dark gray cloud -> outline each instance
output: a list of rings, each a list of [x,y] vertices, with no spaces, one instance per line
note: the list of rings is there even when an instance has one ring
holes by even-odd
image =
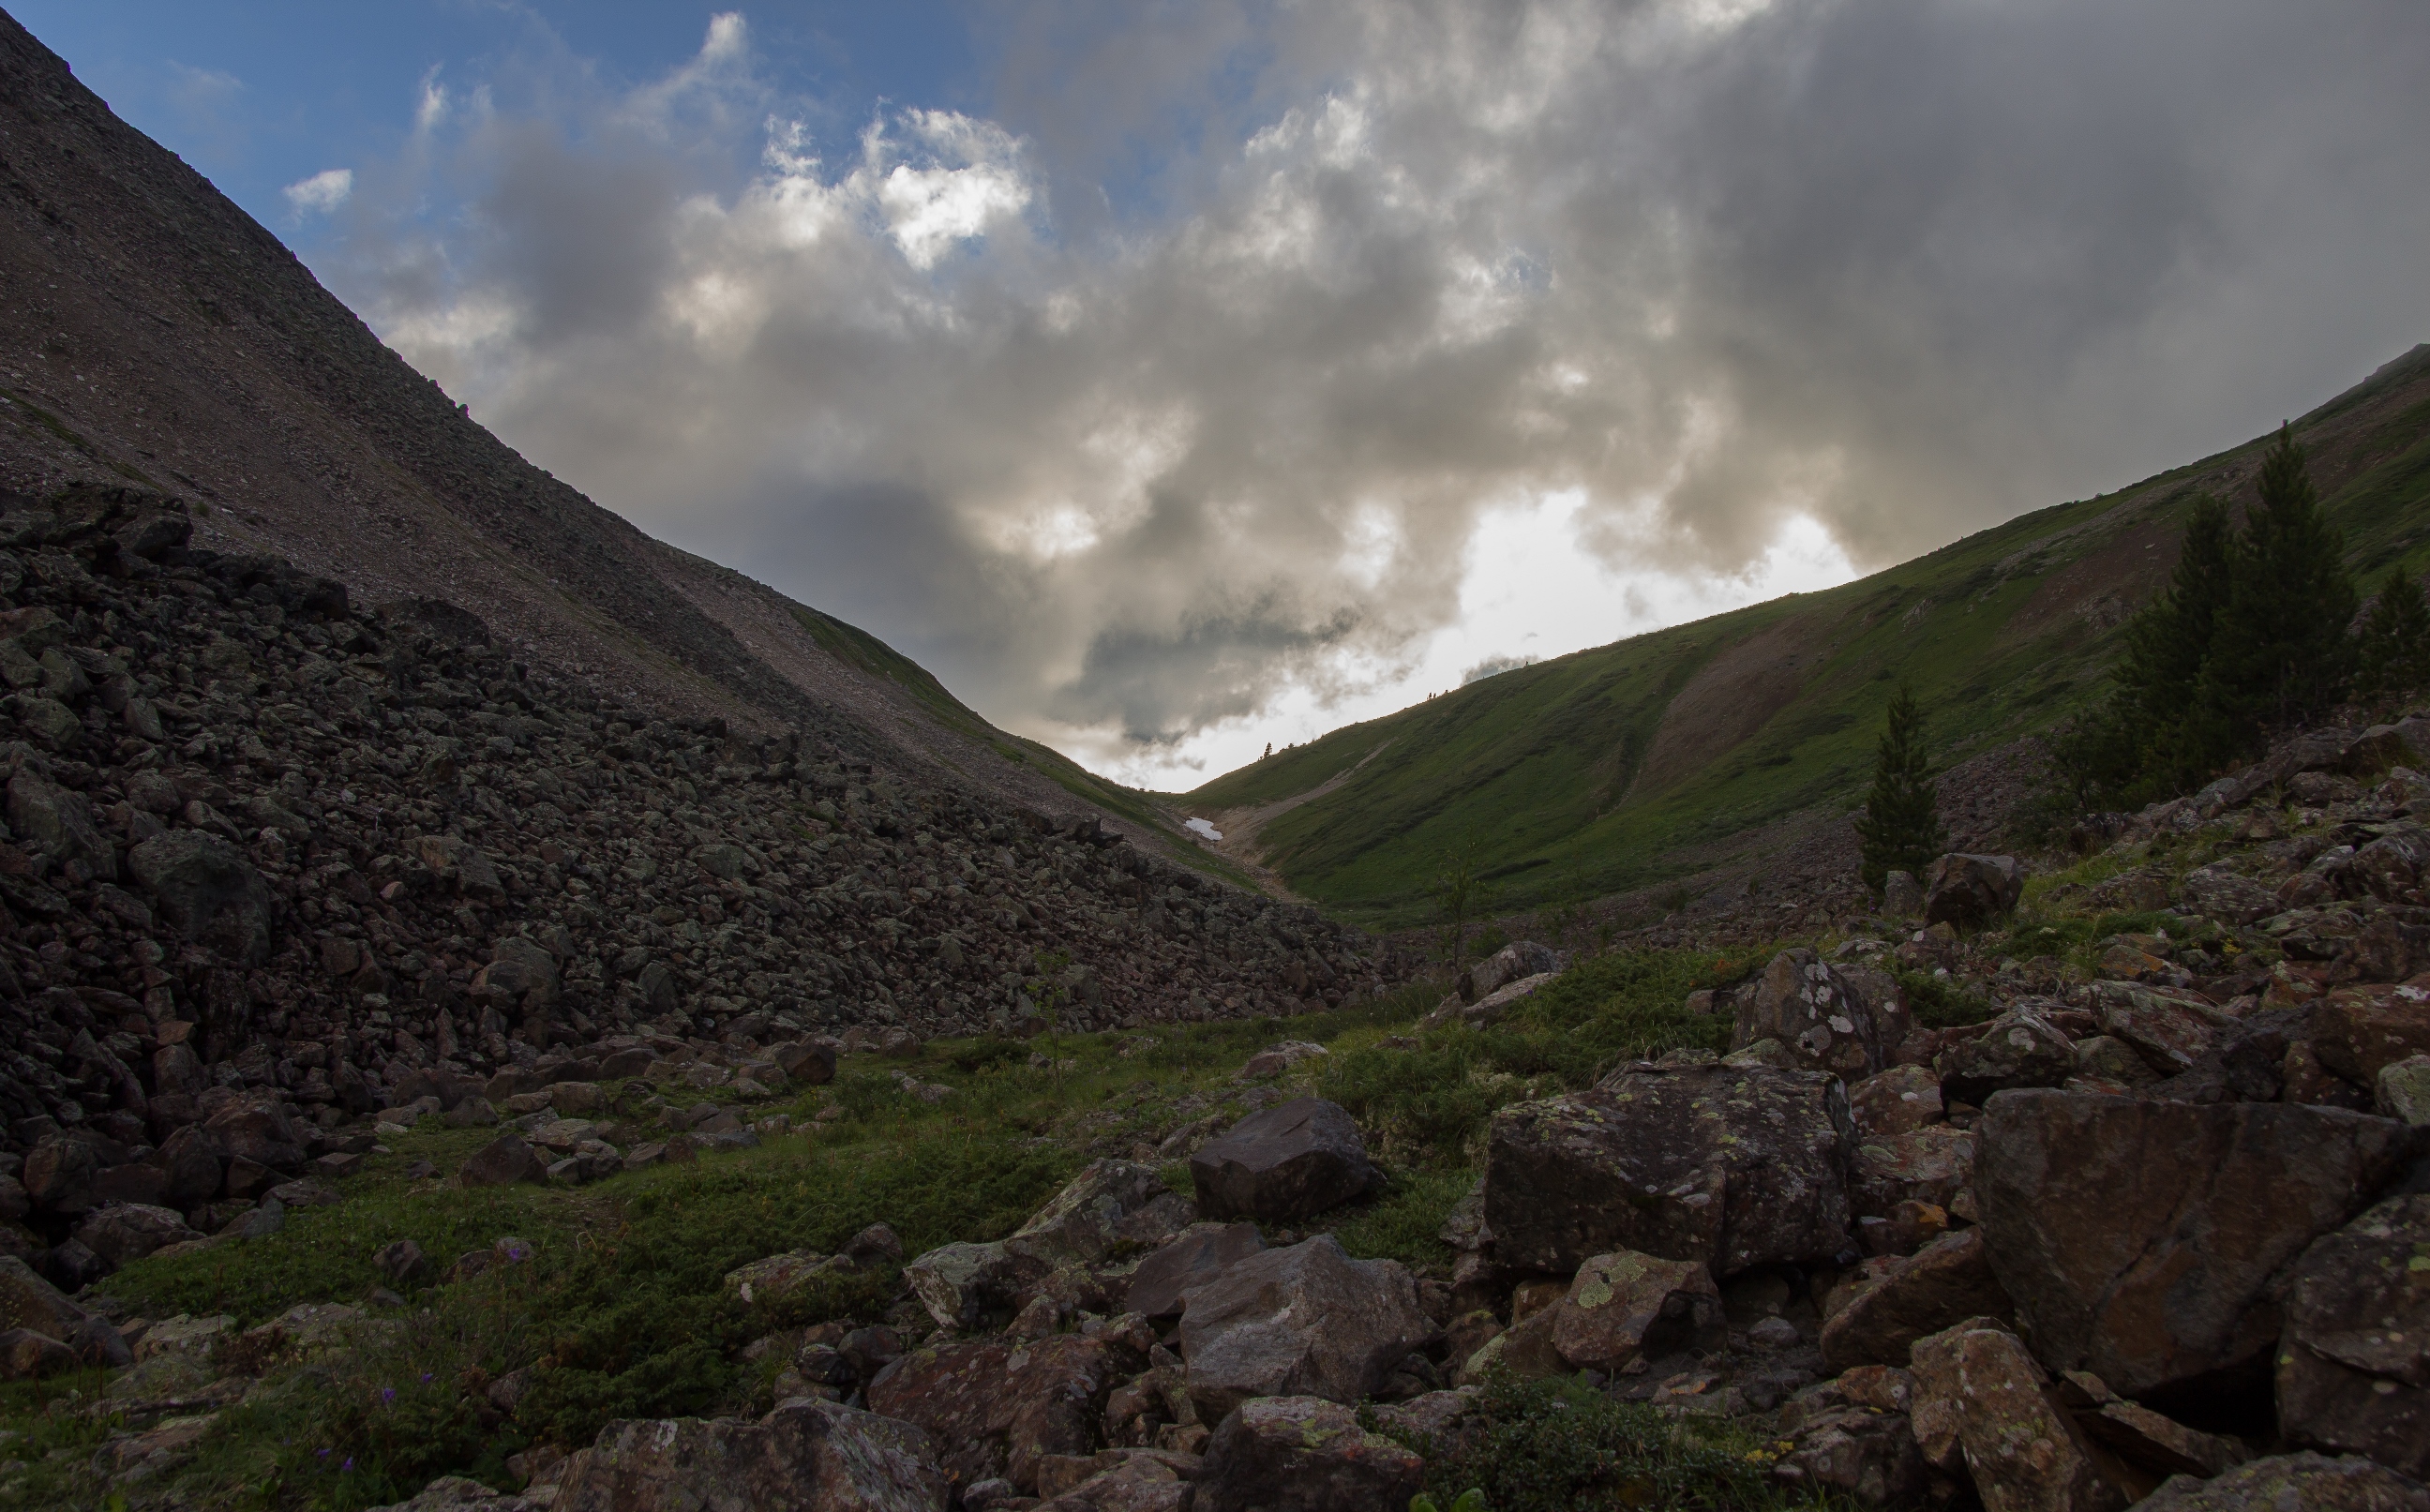
[[[2416,0],[2294,7],[2246,0],[1692,0],[1665,4],[1380,0],[1309,8],[1007,3],[987,20],[1004,68],[989,117],[907,108],[874,121],[853,155],[814,161],[735,26],[670,79],[619,93],[560,58],[456,93],[399,162],[360,166],[330,277],[387,335],[526,452],[646,525],[886,635],[995,719],[1101,760],[1166,760],[1287,697],[1322,704],[1406,674],[1426,637],[1456,621],[1478,522],[1529,498],[1577,496],[1576,538],[1618,570],[1694,577],[1746,573],[1790,522],[1815,521],[1862,566],[1891,561],[2025,507],[2094,491],[2235,441],[2344,386],[2430,330],[2430,28]]]

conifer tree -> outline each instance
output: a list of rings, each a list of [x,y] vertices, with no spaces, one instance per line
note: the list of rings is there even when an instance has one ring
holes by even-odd
[[[2263,463],[2257,504],[2249,514],[2232,557],[2229,611],[2219,621],[2197,689],[2196,720],[2189,724],[2183,758],[2189,770],[2207,771],[2251,750],[2265,730],[2290,726],[2339,702],[2351,683],[2355,647],[2349,629],[2358,603],[2354,582],[2342,564],[2342,534],[2325,518],[2308,475],[2303,452],[2285,426]]]
[[[2430,686],[2430,603],[2426,603],[2419,581],[2399,567],[2393,567],[2384,580],[2363,624],[2358,651],[2357,687],[2363,696],[2378,701]]]
[[[1877,893],[1892,869],[1919,873],[1947,848],[1922,744],[1922,715],[1910,686],[1903,682],[1889,705],[1886,728],[1879,745],[1874,783],[1856,824],[1861,842],[1860,879]]]

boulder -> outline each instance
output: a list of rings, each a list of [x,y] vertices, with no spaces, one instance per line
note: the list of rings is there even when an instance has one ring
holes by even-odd
[[[2430,1055],[2417,1055],[2381,1066],[2375,1082],[2374,1106],[2381,1115],[2416,1127],[2430,1125]]]
[[[1834,1257],[1854,1246],[1845,1181],[1853,1132],[1841,1082],[1830,1073],[1722,1064],[1671,1068],[1639,1064],[1623,1069],[1589,1091],[1506,1107],[1491,1121],[1487,1165],[1485,1212],[1499,1264],[1565,1275],[1594,1255],[1628,1250],[1665,1259],[1700,1262],[1721,1276],[1765,1263],[1808,1263]]]
[[[1007,1252],[1038,1260],[1050,1268],[1070,1264],[1092,1264],[1106,1257],[1123,1239],[1160,1237],[1138,1231],[1138,1218],[1160,1199],[1173,1199],[1156,1167],[1115,1159],[1100,1159],[1090,1163],[1006,1242]]]
[[[1970,1228],[1942,1235],[1910,1256],[1892,1259],[1822,1324],[1820,1340],[1825,1367],[1836,1373],[1865,1366],[1906,1367],[1914,1342],[1972,1318],[2004,1318],[2011,1312],[2011,1304],[1984,1253],[1981,1229]]]
[[[2243,927],[2280,910],[2275,892],[2259,882],[2216,864],[2196,869],[2186,876],[2181,887],[2185,909],[2231,926]]]
[[[1102,1451],[1088,1463],[1091,1474],[1040,1504],[1038,1512],[1190,1512],[1194,1488],[1170,1462],[1157,1452]],[[1111,1458],[1117,1463],[1101,1469],[1099,1462]]]
[[[114,882],[120,874],[116,848],[95,827],[85,797],[23,769],[8,781],[7,810],[9,825],[20,843],[58,866],[75,861],[100,880]]]
[[[1945,1110],[1938,1076],[1926,1067],[1902,1064],[1849,1086],[1848,1096],[1852,1119],[1860,1137],[1876,1138],[1899,1136],[1945,1122]]]
[[[1911,1429],[1912,1378],[1906,1370],[1869,1365],[1801,1390],[1779,1409],[1777,1431],[1785,1446],[1773,1469],[1775,1479],[1801,1490],[1840,1494],[1873,1506],[1919,1504],[1928,1485],[1927,1472]]]
[[[1923,914],[1927,923],[1947,923],[1961,927],[1991,922],[2010,913],[2020,901],[2026,874],[2022,863],[2010,856],[1951,853],[1931,863],[1922,881],[1924,892]]]
[[[1738,992],[1732,1049],[1741,1049],[1764,1039],[1779,1040],[1800,1069],[1830,1072],[1854,1082],[1885,1069],[1909,1027],[1903,1001],[1893,986],[1879,1005],[1810,950],[1800,947],[1778,953],[1752,989]]]
[[[787,1400],[757,1423],[731,1419],[616,1421],[604,1428],[593,1445],[570,1454],[558,1481],[552,1512],[628,1512],[647,1508],[787,1507],[808,1512],[944,1512],[948,1485],[927,1434],[908,1422],[806,1397]]]
[[[2116,1396],[2096,1375],[2072,1371],[2054,1384],[2056,1399],[2068,1407],[2088,1437],[2116,1456],[2111,1477],[2140,1497],[2171,1474],[2216,1475],[2254,1456],[2237,1438],[2194,1430],[2137,1403]]]
[[[1849,1189],[1851,1210],[1859,1219],[1890,1217],[1903,1204],[1920,1203],[1946,1209],[1971,1186],[1973,1175],[1975,1138],[1972,1133],[1944,1123],[1926,1126],[1906,1134],[1860,1140],[1854,1153]]]
[[[1020,1294],[1052,1269],[1037,1259],[1012,1254],[1001,1240],[983,1243],[957,1242],[923,1254],[904,1268],[904,1279],[926,1311],[941,1327],[961,1332],[975,1329],[992,1317],[1007,1315],[1019,1305]]]
[[[1180,1339],[1190,1398],[1202,1421],[1215,1421],[1251,1397],[1316,1396],[1350,1404],[1374,1392],[1406,1354],[1433,1335],[1433,1326],[1420,1306],[1415,1282],[1405,1268],[1391,1260],[1351,1260],[1332,1235],[1321,1235],[1295,1246],[1264,1251],[1229,1266],[1213,1282],[1185,1290]]]
[[[181,1214],[164,1207],[132,1203],[110,1205],[95,1211],[76,1231],[76,1238],[117,1270],[168,1245],[200,1239],[205,1236],[189,1226]]]
[[[1511,1327],[1495,1332],[1459,1362],[1455,1384],[1463,1387],[1481,1385],[1495,1378],[1506,1377],[1525,1381],[1570,1373],[1573,1368],[1556,1348],[1554,1336],[1560,1316],[1556,1307],[1546,1306],[1523,1315]]]
[[[0,1382],[28,1381],[75,1369],[80,1363],[75,1351],[62,1341],[28,1329],[11,1328],[0,1332]]]
[[[2105,1035],[2128,1045],[2158,1077],[2174,1076],[2193,1069],[2222,1031],[2234,1028],[2237,1019],[2194,993],[2125,982],[2093,983],[2097,1021]]]
[[[542,1504],[521,1496],[502,1493],[479,1482],[458,1476],[442,1476],[431,1482],[408,1500],[372,1509],[371,1512],[541,1512]],[[557,1487],[554,1482],[546,1489],[553,1495]],[[197,1420],[171,1420],[175,1421],[190,1421]]]
[[[2326,1107],[2252,1104],[2192,1105],[2039,1089],[2004,1092],[1989,1102],[1978,1125],[1976,1191],[1989,1261],[2041,1358],[2055,1369],[2090,1371],[2122,1393],[2167,1410],[2167,1400],[2233,1389],[2263,1372],[2282,1324],[2272,1279],[2314,1239],[2342,1225],[2415,1156],[2422,1138],[2395,1122]]]
[[[266,1089],[246,1092],[205,1121],[204,1132],[213,1148],[231,1162],[250,1161],[272,1171],[293,1172],[305,1166],[304,1138],[276,1093]]]
[[[458,1182],[464,1187],[509,1186],[521,1183],[545,1183],[547,1165],[539,1152],[514,1132],[504,1133],[465,1160],[458,1171]]]
[[[2382,1066],[2430,1051],[2430,984],[2391,987],[2349,987],[2334,989],[2312,1009],[2312,1041],[2321,1062],[2345,1079],[2366,1088],[2372,1086]]]
[[[2421,1479],[2430,1479],[2430,1194],[2411,1194],[2385,1201],[2306,1248],[2289,1275],[2275,1377],[2281,1432],[2292,1442],[2328,1450],[2358,1452]]]
[[[477,974],[473,985],[499,995],[508,1004],[520,1005],[526,1012],[554,1005],[560,991],[559,975],[555,957],[538,943],[521,937],[509,937],[500,940],[493,949],[491,962]]]
[[[1118,1338],[1060,1335],[1029,1341],[996,1336],[912,1350],[893,1360],[865,1389],[870,1410],[916,1425],[933,1437],[949,1478],[959,1486],[1003,1475],[1025,1492],[1034,1492],[1041,1456],[1088,1454],[1097,1448],[1101,1416],[1111,1387],[1145,1363]]]
[[[1558,956],[1551,948],[1532,941],[1519,941],[1510,944],[1464,971],[1456,988],[1464,1003],[1474,1005],[1509,986],[1529,977],[1549,976],[1560,971]]]
[[[2173,1475],[2138,1506],[2149,1512],[2430,1512],[2430,1488],[2392,1470],[2357,1455],[2330,1456],[2305,1452],[2254,1460],[2207,1481],[2189,1475]]]
[[[14,1256],[0,1256],[0,1329],[23,1329],[62,1341],[91,1316],[81,1305],[74,1302],[22,1260]]]
[[[1354,1409],[1317,1396],[1285,1396],[1248,1401],[1220,1422],[1207,1447],[1204,1468],[1191,1504],[1192,1512],[1338,1512],[1351,1508],[1396,1509],[1406,1506],[1423,1487],[1424,1461],[1395,1441],[1361,1429]]]
[[[268,960],[275,937],[275,897],[266,880],[233,844],[197,829],[175,829],[141,841],[128,855],[128,866],[136,880],[152,893],[161,918],[189,939],[222,943],[236,956],[257,965]]]
[[[1701,1262],[1666,1260],[1627,1251],[1590,1257],[1580,1266],[1565,1295],[1552,1306],[1552,1345],[1568,1366],[1616,1374],[1641,1357],[1665,1355],[1689,1347],[1713,1351],[1727,1341],[1719,1287]]]
[[[1998,1090],[2018,1088],[2056,1088],[2075,1073],[2072,1038],[2053,1024],[2041,1006],[2022,1005],[1992,1020],[1972,1037],[1943,1048],[1934,1059],[1945,1099],[1980,1105]]]
[[[1913,1435],[1926,1463],[1952,1472],[1963,1463],[1988,1512],[2118,1512],[2129,1500],[2100,1470],[2095,1452],[2072,1420],[2046,1392],[2047,1374],[2016,1336],[1986,1320],[1972,1320],[1916,1341],[1912,1350]]]
[[[778,1065],[789,1080],[807,1086],[825,1085],[833,1081],[837,1066],[837,1054],[833,1044],[817,1040],[791,1042],[778,1045],[774,1052]]]
[[[1129,1279],[1124,1309],[1157,1320],[1180,1316],[1184,1291],[1213,1281],[1230,1266],[1260,1252],[1264,1246],[1255,1223],[1195,1223],[1141,1261]]]
[[[1190,1156],[1190,1165],[1201,1214],[1213,1219],[1251,1219],[1272,1222],[1289,1221],[1323,1212],[1363,1194],[1377,1179],[1356,1123],[1339,1104],[1303,1097],[1252,1114]]]
[[[90,1211],[104,1201],[97,1186],[107,1167],[123,1159],[123,1155],[107,1151],[91,1137],[80,1134],[45,1135],[26,1155],[19,1176],[31,1203],[40,1209],[72,1217]]]

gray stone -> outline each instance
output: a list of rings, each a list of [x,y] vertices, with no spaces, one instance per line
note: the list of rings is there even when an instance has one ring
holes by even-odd
[[[1391,1440],[1362,1430],[1352,1408],[1314,1396],[1285,1396],[1248,1401],[1221,1422],[1207,1445],[1205,1465],[1191,1505],[1193,1512],[1343,1512],[1352,1508],[1394,1509],[1405,1507],[1422,1487],[1425,1464],[1417,1454]]]
[[[1180,1315],[1184,1291],[1214,1280],[1230,1266],[1260,1252],[1264,1247],[1256,1224],[1202,1222],[1192,1225],[1141,1261],[1129,1279],[1124,1308],[1155,1320]]]
[[[274,898],[267,882],[236,847],[215,836],[188,828],[158,835],[134,847],[127,860],[135,879],[153,894],[162,918],[187,939],[222,942],[237,956],[258,965],[269,957],[276,935]]]
[[[459,1168],[457,1180],[464,1187],[511,1186],[520,1183],[546,1183],[547,1165],[530,1144],[514,1132],[504,1133],[466,1160]]]
[[[1903,999],[1892,983],[1877,1005],[1850,978],[1836,971],[1810,950],[1800,947],[1778,953],[1753,988],[1739,990],[1732,1046],[1735,1051],[1767,1038],[1780,1040],[1799,1069],[1827,1071],[1853,1083],[1884,1069],[1909,1027]]]
[[[1853,1131],[1842,1083],[1828,1073],[1721,1064],[1681,1068],[1625,1067],[1590,1091],[1504,1108],[1491,1123],[1486,1178],[1486,1221],[1495,1238],[1495,1259],[1504,1266],[1563,1274],[1595,1255],[1628,1249],[1665,1259],[1700,1261],[1723,1276],[1766,1263],[1814,1263],[1853,1248],[1847,1182]]]
[[[1961,854],[1950,854],[1934,860],[1923,878],[1924,916],[1929,923],[1945,922],[1959,926],[1991,922],[2012,911],[2021,898],[2026,873],[2022,864],[2011,856]]]
[[[1211,1283],[1186,1291],[1180,1337],[1190,1395],[1202,1421],[1214,1421],[1254,1397],[1306,1395],[1351,1404],[1375,1391],[1404,1357],[1435,1332],[1419,1304],[1415,1283],[1406,1270],[1393,1260],[1351,1260],[1332,1235],[1321,1235],[1295,1246],[1268,1250],[1229,1266]]]
[[[2335,1451],[2355,1451],[2420,1478],[2430,1478],[2430,1194],[2413,1194],[2385,1201],[2307,1247],[2294,1267],[2288,1283],[2285,1325],[2276,1358],[2276,1391],[2281,1433],[2296,1443]]]
[[[927,1434],[908,1422],[806,1397],[788,1400],[756,1423],[731,1419],[609,1422],[593,1445],[570,1455],[558,1483],[551,1512],[636,1512],[781,1507],[807,1512],[943,1512],[949,1487]]]
[[[1323,1212],[1363,1194],[1377,1179],[1356,1123],[1340,1105],[1315,1098],[1300,1098],[1249,1115],[1222,1137],[1202,1147],[1190,1160],[1200,1212],[1209,1219],[1252,1219],[1273,1222],[1288,1221]]]
[[[2138,1505],[2148,1512],[2430,1512],[2430,1489],[2397,1471],[2356,1455],[2332,1457],[2306,1452],[2256,1459],[2207,1481],[2182,1474],[2172,1477]]]
[[[1170,1196],[1156,1167],[1115,1159],[1099,1159],[1092,1162],[1004,1243],[1008,1252],[1040,1260],[1050,1268],[1069,1264],[1092,1264],[1106,1257],[1124,1237],[1124,1223],[1161,1198]]]
[[[1942,1050],[1934,1061],[1946,1100],[1982,1105],[1994,1092],[2014,1088],[2057,1088],[2076,1073],[2072,1038],[2052,1023],[2041,1007],[2022,1005],[1994,1019],[1969,1039]]]
[[[116,881],[120,872],[115,847],[94,828],[89,805],[83,796],[25,771],[21,771],[8,781],[7,812],[10,826],[22,842],[55,864],[80,861],[94,876],[106,881]]]
[[[171,1244],[188,1242],[205,1237],[188,1225],[181,1214],[163,1207],[139,1204],[121,1204],[98,1209],[78,1227],[75,1237],[117,1270]]]

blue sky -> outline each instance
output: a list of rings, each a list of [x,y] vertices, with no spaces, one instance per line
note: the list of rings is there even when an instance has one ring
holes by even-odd
[[[306,251],[324,223],[293,216],[280,191],[313,174],[394,155],[411,132],[423,84],[431,72],[460,88],[485,77],[505,58],[561,52],[596,70],[611,88],[656,77],[697,52],[717,6],[642,0],[431,0],[300,3],[296,0],[11,0],[10,11],[125,118],[178,153],[256,217]],[[881,4],[772,4],[749,8],[756,54],[777,86],[802,102],[815,103],[823,138],[847,142],[882,101],[968,109],[983,105],[967,8],[934,0],[887,0]]]
[[[1417,701],[1484,665],[1560,654],[1889,565],[2027,509],[2111,489],[2245,440],[2330,397],[2430,333],[2430,14],[2415,0],[974,0],[882,5],[250,4],[20,0],[13,12],[126,118],[194,164],[299,252],[325,285],[509,444],[641,527],[882,635],[994,721],[1129,782],[1181,789],[1276,746]]]

